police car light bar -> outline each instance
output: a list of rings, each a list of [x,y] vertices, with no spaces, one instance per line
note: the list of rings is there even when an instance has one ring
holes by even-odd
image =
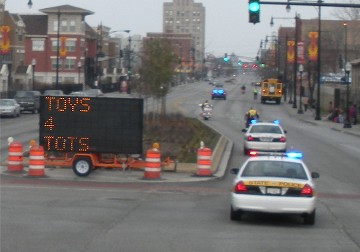
[[[303,158],[303,154],[300,152],[287,152],[283,153],[273,152],[264,152],[250,151],[249,154],[249,156],[255,157],[256,156],[262,156],[285,157],[298,159],[302,159]]]

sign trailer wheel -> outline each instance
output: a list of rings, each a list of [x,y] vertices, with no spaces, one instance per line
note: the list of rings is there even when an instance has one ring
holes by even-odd
[[[91,172],[93,168],[93,166],[90,158],[85,157],[81,157],[76,159],[75,160],[73,163],[73,172],[78,176],[83,177],[88,176]]]

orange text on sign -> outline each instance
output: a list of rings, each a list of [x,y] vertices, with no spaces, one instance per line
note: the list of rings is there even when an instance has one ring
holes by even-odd
[[[90,98],[86,97],[81,98],[77,97],[62,97],[47,96],[45,99],[48,111],[52,111],[54,110],[59,112],[63,112],[68,111],[75,112],[75,111],[87,113],[91,110],[91,108],[89,104]]]

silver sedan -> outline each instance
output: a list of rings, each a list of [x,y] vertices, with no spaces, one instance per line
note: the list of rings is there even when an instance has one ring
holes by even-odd
[[[15,99],[0,99],[0,115],[3,116],[19,117],[20,115],[20,106]]]

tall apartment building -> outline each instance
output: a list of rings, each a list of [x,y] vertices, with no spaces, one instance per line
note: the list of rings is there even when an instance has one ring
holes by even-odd
[[[195,62],[195,67],[198,68],[202,65],[205,54],[205,7],[200,3],[194,3],[194,0],[173,0],[173,2],[165,2],[163,6],[163,33],[186,34],[191,34],[193,41],[192,50],[191,54],[194,56]]]

